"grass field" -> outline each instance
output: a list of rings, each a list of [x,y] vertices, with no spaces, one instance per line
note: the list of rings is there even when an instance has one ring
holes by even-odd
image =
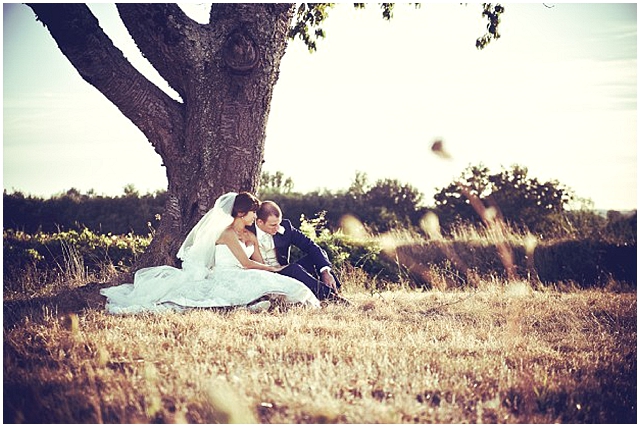
[[[637,423],[637,293],[606,290],[534,290],[527,282],[483,281],[477,288],[463,291],[449,290],[368,292],[345,281],[346,294],[355,304],[351,307],[331,305],[319,310],[277,307],[268,312],[196,310],[180,314],[117,316],[106,315],[98,284],[66,289],[56,294],[4,302],[3,396],[4,422],[43,423],[230,423]]]

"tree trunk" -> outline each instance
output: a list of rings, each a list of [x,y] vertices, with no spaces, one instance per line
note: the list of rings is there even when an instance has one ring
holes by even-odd
[[[213,4],[209,24],[200,24],[190,19],[175,4],[119,4],[118,9],[122,20],[143,54],[180,96],[182,102],[173,100],[133,68],[102,30],[88,8],[82,4],[29,4],[39,18],[49,30],[60,48],[85,80],[94,86],[119,108],[147,137],[163,160],[168,180],[168,199],[160,224],[149,248],[137,264],[136,268],[153,265],[176,265],[175,255],[183,239],[219,195],[228,191],[255,191],[263,161],[266,126],[273,89],[277,79],[281,59],[287,46],[287,34],[294,8],[287,4]]]

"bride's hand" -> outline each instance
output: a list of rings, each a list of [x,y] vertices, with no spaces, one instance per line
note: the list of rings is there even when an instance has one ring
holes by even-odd
[[[272,267],[272,271],[275,272],[279,272],[285,268],[287,266],[279,266],[277,267]]]

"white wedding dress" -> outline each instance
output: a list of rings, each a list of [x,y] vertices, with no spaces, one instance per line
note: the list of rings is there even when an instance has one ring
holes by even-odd
[[[320,303],[314,295],[303,283],[286,276],[262,270],[244,268],[226,245],[214,244],[223,228],[230,224],[230,197],[235,198],[235,193],[228,193],[219,199],[213,209],[205,215],[188,236],[177,255],[184,261],[181,269],[169,266],[161,266],[145,268],[136,272],[133,284],[126,284],[102,289],[101,294],[107,297],[106,310],[113,314],[130,314],[142,312],[159,312],[192,308],[245,306],[266,295],[280,295],[289,303],[298,303],[308,306],[319,307]],[[255,247],[243,245],[248,257],[253,253]]]

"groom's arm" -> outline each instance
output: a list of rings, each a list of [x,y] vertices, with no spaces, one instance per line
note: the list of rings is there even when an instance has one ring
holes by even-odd
[[[285,233],[290,233],[290,239],[291,245],[295,246],[303,252],[311,257],[315,266],[319,271],[327,267],[331,267],[332,265],[325,251],[298,229],[292,226],[289,220],[283,219],[282,224],[281,224],[285,229]]]
[[[324,283],[336,292],[338,291],[336,279],[330,271],[332,266],[327,254],[324,250],[299,230],[292,226],[289,220],[283,220],[283,225],[291,237],[291,244],[297,247],[309,256],[310,256],[315,267],[319,271],[321,280]]]

